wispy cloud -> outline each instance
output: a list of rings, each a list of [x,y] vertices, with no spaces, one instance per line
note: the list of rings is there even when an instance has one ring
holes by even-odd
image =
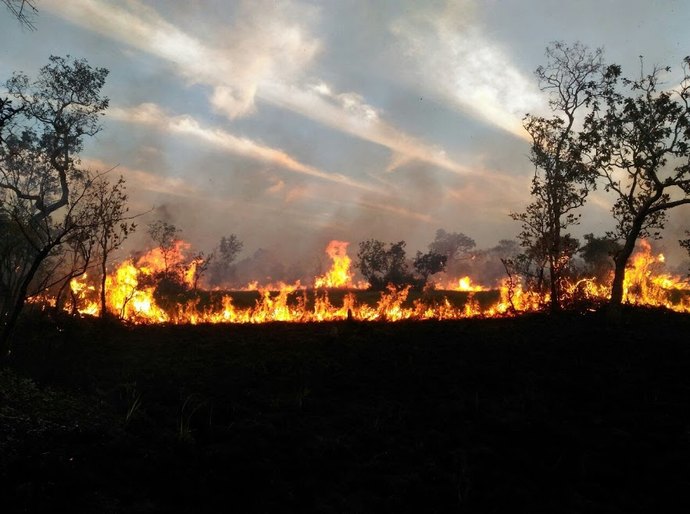
[[[418,159],[458,173],[469,173],[467,168],[449,158],[443,150],[404,133],[385,121],[378,110],[368,104],[355,92],[334,93],[327,87],[316,88],[302,79],[322,46],[303,24],[310,17],[302,15],[313,10],[295,2],[242,2],[234,24],[226,32],[227,36],[222,45],[210,46],[160,17],[157,12],[133,0],[127,2],[128,9],[105,0],[46,0],[45,8],[69,21],[174,63],[178,72],[189,81],[212,86],[210,101],[214,108],[231,119],[253,113],[256,97],[332,128],[393,150],[389,171],[409,160]]]
[[[330,127],[389,148],[394,152],[388,172],[413,159],[418,159],[457,173],[464,174],[473,173],[470,169],[450,159],[442,148],[432,146],[404,133],[383,120],[379,112],[375,107],[368,105],[360,95],[351,92],[339,93],[332,91],[331,87],[321,81],[304,87],[279,83],[264,84],[261,91],[261,96],[274,104],[301,114]]]
[[[481,27],[472,17],[472,2],[449,3],[443,10],[416,12],[397,19],[390,28],[407,60],[409,73],[408,79],[446,101],[482,120],[522,138],[528,137],[520,122],[525,113],[541,109],[544,101],[534,81],[511,62],[509,54],[498,44],[485,35]]]
[[[428,214],[415,211],[401,206],[389,204],[384,204],[363,200],[356,203],[357,206],[376,211],[383,211],[394,215],[397,217],[407,218],[426,223],[431,224],[439,222],[434,217]]]
[[[141,169],[120,165],[115,168],[111,165],[99,159],[85,157],[81,159],[81,165],[85,168],[97,171],[101,171],[113,168],[114,173],[121,174],[127,181],[130,188],[140,191],[148,191],[173,196],[191,198],[200,198],[204,195],[200,190],[182,178],[165,177]]]
[[[46,0],[44,8],[54,14],[112,39],[121,41],[138,49],[173,63],[178,73],[191,82],[210,85],[215,89],[211,99],[214,106],[232,118],[252,112],[257,89],[260,82],[269,78],[287,79],[310,63],[318,51],[319,45],[317,40],[306,35],[297,22],[290,19],[288,2],[281,3],[262,1],[244,2],[240,4],[237,23],[224,31],[221,45],[210,47],[199,38],[187,33],[161,17],[156,11],[136,0],[129,0],[124,8],[123,3],[104,0]]]
[[[160,130],[175,134],[192,136],[222,151],[260,161],[270,163],[291,171],[346,186],[369,191],[376,191],[374,187],[354,180],[341,174],[329,173],[303,163],[299,161],[282,150],[269,147],[248,138],[235,136],[222,129],[204,126],[190,115],[180,115],[176,116],[165,113],[158,105],[151,103],[147,103],[128,108],[114,107],[109,110],[109,115],[114,119],[125,122],[152,126]]]

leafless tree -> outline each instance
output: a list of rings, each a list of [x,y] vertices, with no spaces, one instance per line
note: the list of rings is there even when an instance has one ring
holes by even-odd
[[[126,239],[136,228],[128,214],[126,187],[125,179],[121,176],[113,183],[102,177],[93,183],[89,193],[90,197],[89,206],[93,223],[90,234],[96,246],[98,257],[100,313],[101,317],[107,316],[106,293],[107,265],[112,252],[120,248]]]
[[[35,30],[33,18],[38,12],[38,10],[35,5],[37,3],[33,0],[1,0],[13,16],[16,17],[22,26],[30,30]]]

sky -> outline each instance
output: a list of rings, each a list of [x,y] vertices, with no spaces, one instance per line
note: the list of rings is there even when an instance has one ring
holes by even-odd
[[[683,56],[690,54],[690,3],[684,0],[577,0],[466,0],[448,1],[376,0],[239,0],[235,1],[135,0],[37,0],[36,31],[23,30],[4,8],[0,12],[0,80],[19,70],[33,76],[51,55],[70,55],[111,71],[104,92],[112,101],[100,133],[88,142],[82,154],[83,163],[96,170],[115,168],[127,180],[131,212],[145,212],[140,225],[160,218],[175,224],[195,247],[208,250],[223,236],[234,233],[245,243],[245,255],[263,247],[295,261],[321,251],[332,238],[356,243],[370,237],[389,242],[406,240],[411,253],[428,245],[438,228],[469,235],[483,248],[514,237],[520,228],[508,215],[529,203],[529,184],[534,170],[529,161],[529,143],[520,121],[526,113],[546,113],[547,98],[539,89],[533,70],[545,62],[544,47],[556,40],[604,48],[606,61],[622,64],[624,72],[637,72],[641,54],[645,63],[669,65],[678,73]],[[603,234],[612,227],[607,194],[600,191],[591,197],[575,234]],[[690,227],[690,208],[675,211],[666,230],[665,251],[680,256],[676,237]],[[145,244],[145,229],[130,244]]]

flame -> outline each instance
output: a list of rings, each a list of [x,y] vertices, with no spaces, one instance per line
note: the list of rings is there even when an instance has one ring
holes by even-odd
[[[457,280],[457,284],[453,287],[446,287],[452,290],[470,292],[487,291],[488,289],[483,286],[479,285],[472,284],[472,280],[469,276],[465,276]]]
[[[640,250],[633,256],[626,272],[624,284],[624,301],[631,304],[663,307],[684,312],[690,312],[690,302],[687,297],[683,298],[680,304],[675,304],[671,299],[670,291],[690,290],[690,283],[678,277],[662,272],[665,259],[663,254],[653,255],[650,243],[643,240],[640,244]]]
[[[350,259],[347,255],[347,242],[331,241],[325,251],[332,260],[331,270],[314,280],[315,289],[307,289],[298,282],[263,285],[254,282],[236,293],[202,291],[203,295],[188,292],[194,283],[197,261],[186,262],[185,253],[190,247],[188,243],[179,241],[165,253],[157,247],[138,258],[125,260],[106,278],[106,305],[109,312],[131,323],[225,323],[316,322],[352,319],[366,321],[396,321],[408,319],[451,319],[504,316],[543,310],[549,303],[549,295],[525,289],[522,283],[505,280],[496,289],[476,284],[467,276],[450,281],[447,287],[412,295],[411,287],[397,288],[390,286],[374,301],[370,295],[343,289],[356,289]],[[690,296],[682,291],[690,289],[690,283],[670,274],[663,273],[664,259],[662,254],[654,255],[649,244],[644,241],[631,260],[624,285],[625,302],[638,305],[663,306],[680,312],[690,312]],[[610,284],[600,284],[587,278],[564,284],[566,301],[606,302],[610,291]],[[90,277],[83,275],[71,281],[70,288],[78,303],[78,311],[83,314],[95,315],[99,313],[98,288],[90,284]],[[176,301],[165,301],[165,295],[157,290],[162,277],[180,286],[181,294],[172,297]]]
[[[328,245],[325,251],[331,260],[332,264],[331,269],[324,275],[316,278],[314,284],[314,288],[349,288],[353,287],[352,280],[354,274],[350,271],[351,260],[347,253],[348,242],[332,240]]]
[[[90,299],[96,291],[96,287],[87,283],[88,277],[87,273],[85,273],[70,280],[70,289],[73,295],[77,300],[79,305],[78,310],[80,314],[85,314],[94,316],[100,314],[100,307],[96,301]]]

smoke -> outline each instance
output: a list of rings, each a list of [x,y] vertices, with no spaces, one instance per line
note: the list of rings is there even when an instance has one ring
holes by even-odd
[[[420,84],[431,94],[456,107],[521,138],[528,138],[520,122],[525,113],[543,110],[546,105],[534,81],[513,64],[508,51],[486,37],[481,26],[473,16],[473,2],[450,3],[438,11],[425,10],[401,17],[391,24],[390,29],[398,41],[398,48],[407,59],[409,74],[407,78],[411,83]]]

